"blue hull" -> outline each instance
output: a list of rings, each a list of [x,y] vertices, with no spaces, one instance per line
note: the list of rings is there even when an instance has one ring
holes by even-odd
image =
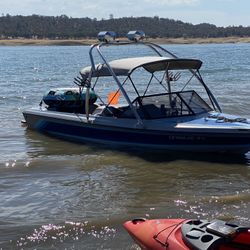
[[[26,119],[29,126],[34,129],[47,134],[72,141],[84,143],[89,142],[101,143],[108,145],[130,146],[146,148],[170,150],[195,151],[212,152],[224,151],[247,152],[250,148],[250,135],[248,134],[220,133],[188,132],[179,132],[139,129],[123,128],[84,123],[72,121],[53,119],[54,118],[46,119],[41,119],[38,117],[32,117],[32,124],[29,120],[29,116],[25,116]]]

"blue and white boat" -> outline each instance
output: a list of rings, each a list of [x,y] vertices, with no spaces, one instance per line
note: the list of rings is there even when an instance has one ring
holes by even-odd
[[[129,32],[130,41],[117,41],[112,39],[113,32],[101,33],[100,42],[91,46],[89,53],[91,65],[80,70],[80,77],[75,79],[78,86],[80,99],[77,98],[78,108],[64,108],[41,104],[40,106],[23,111],[24,117],[28,127],[53,136],[73,141],[85,143],[99,143],[107,145],[163,150],[218,152],[240,152],[244,153],[250,151],[250,120],[248,119],[223,113],[216,99],[205,83],[200,73],[202,63],[199,59],[179,58],[169,51],[158,45],[141,39],[146,35],[141,31]],[[127,51],[131,53],[130,47],[135,45],[138,50],[146,48],[151,51],[149,55],[132,56],[123,55],[122,58],[108,60],[106,54],[110,49],[114,54],[114,49],[118,49],[122,46],[129,46]],[[102,96],[105,84],[114,90],[106,102]],[[65,100],[61,94],[60,101]]]

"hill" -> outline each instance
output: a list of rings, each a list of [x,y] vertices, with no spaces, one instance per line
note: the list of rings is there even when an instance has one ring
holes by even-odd
[[[15,38],[56,39],[70,39],[91,38],[95,38],[98,32],[104,30],[113,30],[120,36],[125,36],[129,30],[135,30],[139,29],[144,30],[147,36],[154,38],[205,38],[228,37],[250,37],[250,27],[237,26],[221,27],[206,23],[195,25],[172,19],[155,17],[127,17],[105,20],[101,20],[86,18],[72,18],[65,15],[57,16],[42,16],[38,15],[24,16],[11,16],[7,14],[0,17],[0,38],[3,39]]]

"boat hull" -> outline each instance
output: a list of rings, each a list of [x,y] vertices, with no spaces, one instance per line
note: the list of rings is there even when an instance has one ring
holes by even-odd
[[[90,142],[116,146],[126,147],[145,148],[160,150],[190,151],[213,152],[223,152],[227,151],[240,152],[247,152],[250,148],[250,131],[245,130],[241,131],[237,130],[233,132],[228,130],[222,131],[217,129],[212,131],[207,129],[196,130],[189,128],[184,129],[171,127],[166,130],[138,128],[134,125],[125,127],[126,121],[124,121],[123,126],[115,124],[115,120],[112,122],[100,124],[94,120],[87,121],[79,116],[70,114],[60,113],[55,116],[55,113],[51,112],[27,112],[29,111],[23,113],[28,127],[47,134],[61,138],[82,143]]]
[[[185,226],[194,225],[198,222],[204,225],[212,224],[207,221],[191,220],[179,219],[158,219],[154,220],[136,219],[134,220],[125,222],[124,227],[137,244],[144,250],[183,250],[189,250],[193,249],[200,250],[229,250],[250,249],[250,229],[237,227],[240,231],[232,235],[228,236],[224,238],[218,235],[209,233],[204,227],[194,233],[195,229],[193,228],[189,232],[189,236],[192,242],[198,241],[192,244],[189,243],[183,233],[185,232]],[[228,226],[224,223],[222,229]]]

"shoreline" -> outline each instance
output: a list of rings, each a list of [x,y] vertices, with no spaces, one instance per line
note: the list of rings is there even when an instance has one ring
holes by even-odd
[[[97,42],[97,40],[95,39],[62,39],[58,40],[48,39],[0,39],[0,46],[55,46],[53,45],[62,46],[69,46],[86,45],[90,45]],[[227,43],[250,43],[250,37],[220,37],[216,38],[164,38],[146,39],[146,41],[148,41],[160,44],[207,44],[216,43],[220,44]]]

